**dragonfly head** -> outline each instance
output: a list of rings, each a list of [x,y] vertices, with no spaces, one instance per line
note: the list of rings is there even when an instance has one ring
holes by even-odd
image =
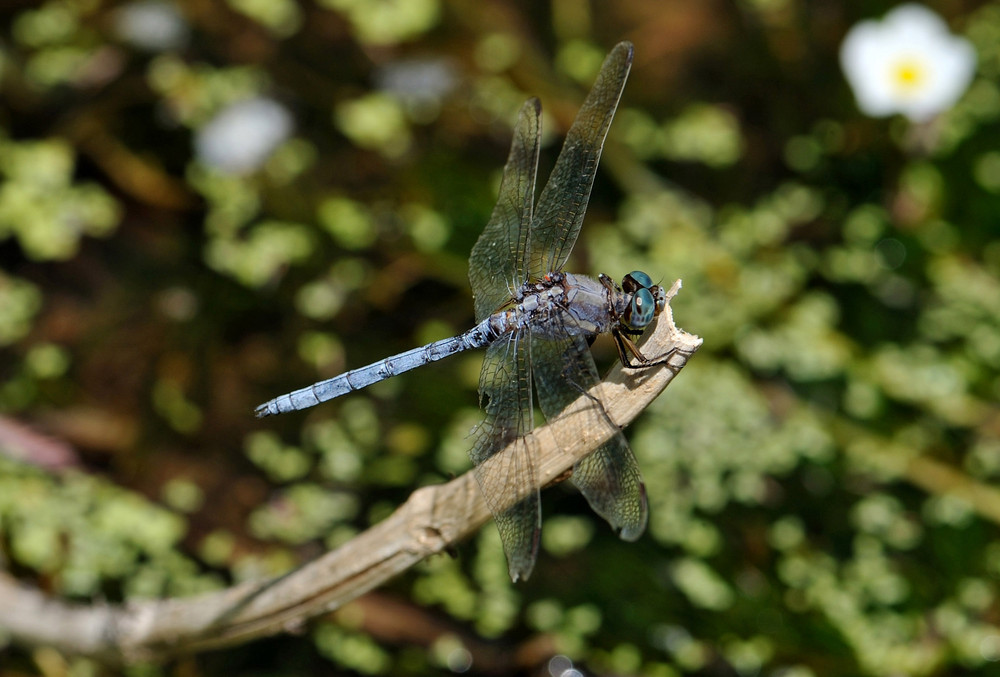
[[[666,294],[662,287],[655,285],[649,275],[641,271],[633,271],[624,277],[622,281],[622,289],[627,293],[633,294],[629,304],[621,318],[621,322],[627,329],[637,332],[642,332],[664,309],[666,305]]]

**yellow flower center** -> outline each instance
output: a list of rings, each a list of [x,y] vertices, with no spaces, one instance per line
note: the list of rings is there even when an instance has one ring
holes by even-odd
[[[903,93],[910,93],[918,89],[926,83],[927,75],[924,65],[916,60],[904,60],[895,64],[893,72],[893,80],[897,90]]]

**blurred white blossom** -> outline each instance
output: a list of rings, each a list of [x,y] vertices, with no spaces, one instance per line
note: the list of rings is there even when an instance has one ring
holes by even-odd
[[[375,77],[378,88],[406,100],[437,103],[451,92],[458,84],[454,66],[447,59],[431,58],[413,58],[393,61],[385,64],[378,69]]]
[[[840,56],[842,67],[855,95],[859,108],[867,115],[878,117],[901,113],[915,122],[924,122],[952,106],[968,87],[975,68],[976,58],[971,44],[963,38],[952,35],[943,20],[927,8],[916,4],[905,4],[889,12],[882,21],[862,21],[849,31],[841,47]]]
[[[180,49],[186,46],[189,36],[189,27],[177,6],[171,2],[163,0],[139,0],[116,9],[114,20],[115,30],[119,38],[139,48],[154,52]]]
[[[375,78],[377,88],[399,99],[403,104],[410,118],[419,123],[431,122],[438,114],[442,100],[458,86],[458,76],[454,67],[448,60],[431,58],[414,58],[388,62],[380,67],[376,73]]]
[[[291,113],[281,104],[266,98],[255,98],[234,103],[221,111],[198,131],[195,141],[196,154],[201,161],[221,171],[232,174],[245,174],[258,169],[278,146],[291,135],[293,124]]]
[[[458,77],[452,64],[447,59],[421,58],[392,61],[381,66],[375,74],[375,83],[379,90],[391,95],[402,103],[411,121],[418,123],[427,124],[435,119],[441,111],[441,102],[458,84]]]

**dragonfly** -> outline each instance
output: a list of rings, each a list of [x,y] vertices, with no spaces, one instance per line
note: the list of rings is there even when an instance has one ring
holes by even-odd
[[[589,347],[598,334],[611,333],[624,367],[638,370],[668,363],[673,351],[653,358],[645,356],[635,342],[666,307],[666,291],[641,270],[626,274],[619,285],[604,273],[595,278],[562,271],[582,226],[602,150],[632,64],[633,45],[622,41],[606,57],[594,85],[571,126],[548,181],[535,202],[541,131],[539,99],[529,99],[519,111],[509,155],[503,170],[498,200],[486,227],[471,252],[469,271],[476,325],[465,333],[419,347],[272,399],[256,408],[259,417],[308,408],[418,367],[470,349],[486,348],[479,384],[480,405],[485,417],[473,431],[470,456],[479,486],[498,526],[512,581],[528,579],[537,558],[541,528],[541,511],[536,465],[540,452],[539,441],[533,433],[534,415],[533,388],[542,414],[550,421],[581,396],[591,398],[580,424],[610,431],[610,439],[574,465],[570,478],[592,507],[626,541],[636,541],[645,530],[648,514],[646,493],[639,466],[621,429],[613,423],[600,400],[587,392],[601,380]]]

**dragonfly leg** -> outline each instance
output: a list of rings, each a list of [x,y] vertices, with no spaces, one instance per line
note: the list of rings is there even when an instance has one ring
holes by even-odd
[[[621,287],[616,283],[607,275],[601,272],[598,277],[599,280],[606,289],[611,292],[622,292]]]
[[[668,361],[678,350],[675,346],[663,354],[654,358],[646,357],[626,333],[617,328],[612,331],[618,350],[620,359],[624,368],[631,369],[642,369],[664,365],[676,374],[679,373],[680,368],[673,365]]]

